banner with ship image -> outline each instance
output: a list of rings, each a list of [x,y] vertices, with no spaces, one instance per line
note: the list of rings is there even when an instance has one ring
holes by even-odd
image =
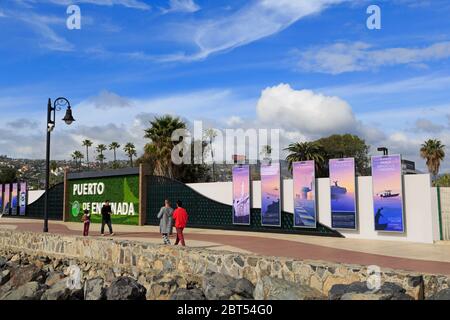
[[[10,184],[5,184],[4,187],[3,207],[2,210],[3,208],[2,214],[7,215],[11,214],[10,213],[11,204],[10,201]]]
[[[377,231],[400,232],[404,232],[404,220],[403,199],[401,155],[389,155],[387,156],[376,156],[372,157],[372,175],[375,230]]]
[[[232,172],[233,203],[232,210],[233,220],[233,224],[242,225],[250,225],[250,212],[251,208],[250,201],[250,169],[249,165],[241,165],[233,167]]]
[[[337,229],[356,229],[356,202],[355,187],[356,183],[355,176],[355,163],[354,158],[342,158],[340,159],[330,159],[329,164],[330,189],[331,201],[331,218],[332,228]]]
[[[273,163],[271,164],[262,164],[260,174],[261,172],[261,225],[266,226],[281,226],[281,186],[280,163]]]
[[[19,186],[18,183],[14,183],[12,184],[11,195],[11,215],[17,215],[18,211],[19,200],[18,195],[19,197],[18,190]]]
[[[294,199],[294,227],[307,228],[316,228],[317,223],[316,210],[316,198],[315,191],[316,193],[315,178],[315,165],[314,161],[293,162],[293,177]]]

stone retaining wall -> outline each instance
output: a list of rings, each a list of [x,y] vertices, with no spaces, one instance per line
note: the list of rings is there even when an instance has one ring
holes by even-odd
[[[326,295],[334,284],[348,284],[359,281],[367,281],[368,277],[367,268],[359,265],[339,264],[319,261],[297,260],[287,258],[271,257],[211,250],[158,245],[135,241],[113,240],[103,238],[64,236],[60,235],[0,230],[0,249],[6,249],[17,252],[24,252],[30,254],[41,254],[56,257],[72,258],[78,261],[90,261],[128,270],[132,273],[159,272],[168,273],[172,272],[202,275],[209,271],[219,272],[237,278],[246,278],[254,284],[261,278],[267,275],[284,279],[306,285],[319,290]],[[393,282],[405,288],[407,293],[417,299],[430,296],[443,289],[450,287],[450,277],[441,275],[422,274],[386,269],[381,269],[381,282]]]

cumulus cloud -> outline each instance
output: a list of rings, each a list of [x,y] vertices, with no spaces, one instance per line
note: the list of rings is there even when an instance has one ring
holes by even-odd
[[[299,68],[306,71],[339,74],[349,72],[372,70],[385,66],[402,65],[422,65],[428,62],[450,58],[450,41],[446,42],[438,42],[426,47],[416,48],[404,48],[400,47],[392,48],[376,49],[371,45],[363,42],[345,43],[337,43],[321,47],[315,47],[302,51],[294,50],[294,55]]]
[[[416,120],[415,125],[415,129],[419,130],[420,131],[431,133],[436,133],[440,132],[445,129],[445,126],[437,124],[427,119],[421,118],[420,118]]]
[[[227,119],[226,120],[225,122],[227,126],[233,127],[242,125],[244,122],[242,118],[238,116],[232,116]]]
[[[296,90],[287,84],[282,84],[264,89],[257,104],[257,111],[258,119],[263,123],[268,123],[285,127],[289,127],[298,130],[304,134],[316,135],[321,134],[347,132],[352,132],[356,130],[358,124],[350,106],[346,101],[334,96],[327,96],[308,90]]]
[[[21,119],[16,119],[7,123],[7,126],[11,127],[9,128],[20,129],[35,129],[38,127],[38,123],[37,121],[23,118],[19,118]]]
[[[92,104],[94,108],[101,109],[124,108],[128,108],[133,106],[132,102],[128,99],[120,96],[115,93],[105,90],[97,96],[91,98],[84,102],[84,104]]]
[[[199,11],[201,9],[200,6],[195,3],[194,0],[170,0],[169,3],[169,8],[167,9],[162,9],[163,14],[164,13],[179,12],[184,12],[191,13]]]

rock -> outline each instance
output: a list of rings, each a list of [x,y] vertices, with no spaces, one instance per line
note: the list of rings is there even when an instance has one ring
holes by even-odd
[[[233,294],[232,286],[230,286],[235,280],[233,277],[226,275],[218,273],[207,273],[203,279],[202,285],[203,291],[205,295],[208,300],[228,300]]]
[[[150,300],[168,300],[179,287],[178,282],[174,279],[161,279],[163,280],[158,280],[158,281],[151,284],[150,285],[146,295],[146,298]]]
[[[399,285],[389,282],[384,282],[378,290],[370,290],[365,282],[355,282],[348,285],[341,284],[335,285],[330,289],[328,296],[329,300],[412,300],[413,298],[405,293],[407,291]]]
[[[436,293],[430,297],[429,296],[429,300],[450,300],[450,288],[446,288],[448,289],[444,289]]]
[[[10,270],[4,270],[0,272],[0,286],[5,284],[6,283],[10,280]]]
[[[254,291],[254,298],[257,300],[317,300],[325,298],[321,292],[317,290],[305,285],[301,285],[297,283],[290,282],[283,279],[276,278],[265,276],[258,281]]]
[[[71,294],[71,291],[67,285],[67,281],[65,279],[61,280],[45,291],[41,297],[41,300],[68,300]]]
[[[45,283],[47,286],[51,287],[65,277],[63,273],[61,272],[53,271],[55,272],[50,272],[47,277]]]
[[[4,267],[8,261],[6,257],[0,256],[0,269]]]
[[[21,286],[29,282],[34,282],[45,283],[45,272],[34,265],[26,265],[28,266],[21,267],[14,270],[11,278],[10,283],[13,288]]]
[[[328,296],[329,300],[340,300],[343,295],[347,293],[364,293],[368,291],[370,291],[369,290],[366,283],[364,282],[353,282],[355,283],[347,284],[337,284],[332,286],[328,293]]]
[[[10,261],[12,262],[16,262],[19,263],[21,259],[19,254],[15,254],[15,255],[11,257]]]
[[[39,300],[47,287],[40,283],[34,281],[25,284],[19,287],[8,292],[0,298],[0,300]]]
[[[196,288],[190,290],[182,288],[178,288],[173,294],[170,298],[170,300],[206,300],[206,298],[203,293],[200,289]]]
[[[236,295],[246,299],[253,299],[253,294],[255,287],[250,281],[244,278],[240,279],[237,279],[233,281],[230,285],[232,291],[235,294],[231,297],[236,296]],[[237,298],[239,297],[234,297]]]
[[[98,278],[94,278],[87,280],[86,281],[84,287],[84,299],[87,300],[104,300],[105,298],[105,293],[104,282],[102,278],[96,277]]]
[[[135,280],[129,277],[121,277],[123,276],[117,278],[112,282],[110,287],[106,290],[106,296],[107,300],[146,300],[146,291],[145,287],[140,284]]]

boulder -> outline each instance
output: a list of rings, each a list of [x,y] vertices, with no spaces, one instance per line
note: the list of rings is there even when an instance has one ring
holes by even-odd
[[[191,289],[190,290],[182,288],[178,288],[173,294],[170,298],[170,300],[206,300],[205,296],[201,290],[197,288]]]
[[[148,289],[145,297],[149,300],[168,300],[180,286],[176,280],[177,279],[160,279],[147,286]]]
[[[135,280],[129,277],[120,276],[114,279],[110,286],[106,291],[106,296],[107,300],[146,300],[146,291],[145,287],[140,284]]]
[[[400,286],[394,283],[386,282],[381,285],[379,289],[375,290],[370,290],[365,282],[355,282],[348,285],[340,284],[334,285],[330,290],[328,296],[329,300],[412,300],[413,298],[405,293],[407,291]]]
[[[34,282],[45,283],[45,272],[36,266],[34,265],[27,265],[27,266],[17,268],[17,269],[13,270],[13,274],[10,280],[10,283],[13,288],[21,286],[29,282]]]
[[[450,288],[446,288],[448,289],[444,289],[436,293],[427,299],[432,300],[450,300]]]
[[[235,280],[233,277],[226,275],[218,273],[206,273],[203,279],[202,285],[203,291],[205,295],[208,300],[228,300],[234,293],[232,289],[232,284]]]
[[[232,292],[233,290],[234,296],[233,294],[234,299],[238,299],[241,297],[245,299],[253,299],[253,294],[255,287],[250,281],[244,278],[240,278],[242,279],[237,279],[233,281],[230,285]]]
[[[258,281],[254,291],[254,298],[258,300],[315,300],[326,299],[321,292],[308,286],[292,282],[282,279],[265,276]]]
[[[39,300],[47,287],[44,285],[35,281],[30,282],[11,290],[1,297],[0,300]]]
[[[58,282],[45,291],[41,297],[41,300],[68,300],[71,295],[71,291],[69,288],[65,279],[63,279]]]
[[[93,278],[86,281],[84,285],[84,299],[87,300],[104,300],[105,298],[105,294],[104,281],[102,278],[98,277],[97,278]]]
[[[5,284],[6,283],[10,280],[10,270],[4,270],[0,272],[0,286]]]
[[[51,287],[55,284],[59,282],[60,280],[65,278],[64,274],[62,272],[54,271],[49,273],[46,279],[45,284]]]
[[[0,269],[4,267],[8,261],[6,257],[0,256]]]

